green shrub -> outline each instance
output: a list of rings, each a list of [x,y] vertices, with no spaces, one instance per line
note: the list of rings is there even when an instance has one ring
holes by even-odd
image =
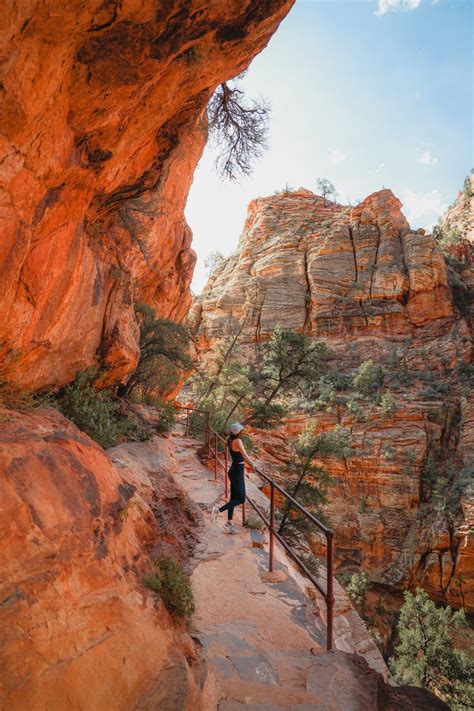
[[[333,384],[335,391],[343,391],[350,390],[352,385],[352,380],[350,375],[342,373],[338,368],[338,370],[330,370],[325,376],[324,380]]]
[[[285,408],[280,404],[273,402],[266,404],[261,401],[256,401],[252,408],[248,419],[251,421],[253,426],[265,429],[274,427],[285,415]]]
[[[324,409],[331,412],[331,404],[335,402],[337,398],[335,388],[333,383],[324,378],[321,378],[318,384],[318,397],[314,401],[314,406],[318,409]]]
[[[467,652],[455,648],[452,635],[455,629],[462,631],[467,628],[464,611],[455,612],[449,607],[437,607],[423,590],[417,589],[415,597],[409,592],[405,592],[405,602],[402,608],[398,624],[398,632],[400,641],[390,662],[390,666],[398,683],[411,685],[427,688],[446,702],[453,711],[465,711],[474,708],[474,661]]]
[[[384,445],[381,452],[381,456],[386,460],[388,461],[392,461],[393,460],[396,453],[396,448],[390,445]]]
[[[432,487],[436,481],[437,475],[437,466],[433,454],[429,453],[425,462],[422,474],[422,483]]]
[[[374,362],[373,360],[369,359],[360,365],[356,374],[353,379],[353,384],[357,391],[366,396],[371,394],[378,390],[382,386],[384,379],[384,373],[382,367]]]
[[[458,377],[461,382],[469,383],[474,382],[474,363],[468,363],[462,362],[457,364],[456,370]]]
[[[366,596],[369,586],[369,577],[367,572],[363,570],[354,572],[346,589],[348,595],[362,614],[364,612]]]
[[[184,571],[181,565],[175,559],[168,557],[163,557],[155,563],[153,570],[142,577],[142,583],[147,587],[159,595],[168,610],[172,615],[189,621],[194,612],[195,608],[192,590],[189,577]]]
[[[462,240],[462,236],[458,229],[450,225],[449,220],[444,223],[439,222],[433,231],[433,235],[437,241],[443,253],[447,253],[451,247],[457,244]]]
[[[419,396],[424,399],[429,400],[439,400],[441,395],[442,395],[449,391],[449,386],[444,384],[440,384],[436,386],[429,386],[419,391]]]
[[[145,431],[129,416],[125,416],[122,412],[122,404],[114,398],[110,390],[106,389],[98,391],[94,388],[93,384],[97,377],[97,371],[94,367],[78,373],[74,381],[68,385],[58,394],[57,408],[80,429],[88,435],[104,448],[115,446],[119,441],[128,440],[142,440],[147,438]]]
[[[416,378],[416,372],[410,371],[405,361],[401,361],[400,365],[396,371],[390,374],[390,381],[396,385],[412,385]]]
[[[355,419],[357,420],[361,417],[363,412],[362,408],[358,402],[357,403],[357,398],[361,396],[356,394],[352,394],[347,401],[347,407],[350,412],[355,415]]]
[[[407,459],[410,464],[415,464],[416,462],[416,455],[415,451],[411,448],[410,448],[406,450],[406,455]]]
[[[173,429],[176,422],[177,412],[172,402],[164,402],[158,399],[151,398],[148,403],[156,410],[159,417],[159,421],[157,425],[154,426],[154,430],[159,433],[168,433]]]
[[[395,412],[396,408],[395,402],[392,394],[390,390],[389,390],[383,394],[381,398],[380,404],[383,414],[388,417],[392,417],[394,412]]]

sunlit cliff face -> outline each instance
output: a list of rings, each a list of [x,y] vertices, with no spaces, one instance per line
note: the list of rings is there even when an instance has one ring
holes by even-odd
[[[108,369],[104,382],[124,380],[136,364],[138,331],[133,310],[133,300],[143,300],[155,307],[160,315],[181,320],[190,306],[189,286],[195,260],[191,245],[191,233],[182,214],[194,170],[207,137],[203,111],[216,85],[242,71],[265,45],[292,4],[292,0],[235,3],[218,1],[194,3],[145,1],[140,3],[31,2],[9,13],[1,36],[2,78],[1,166],[0,343],[3,377],[13,380],[24,390],[64,384],[79,370],[97,361]]]

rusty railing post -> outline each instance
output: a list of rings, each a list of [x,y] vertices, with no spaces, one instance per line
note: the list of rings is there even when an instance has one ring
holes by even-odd
[[[210,419],[210,412],[207,413],[206,434],[206,443],[208,451],[208,459],[210,459],[211,455],[211,440]]]
[[[226,443],[225,450],[225,469],[224,473],[225,485],[225,494],[226,500],[228,497],[228,474],[227,476],[228,470],[228,450],[227,445]]]
[[[187,438],[189,435],[189,427],[190,411],[188,407],[186,410],[186,427],[185,434]]]
[[[218,460],[218,438],[217,431],[214,436],[214,469],[215,481],[217,481]]]
[[[326,598],[327,612],[327,650],[330,651],[333,649],[333,611],[334,605],[333,582],[333,532],[329,530],[326,536],[327,542],[327,594]]]
[[[274,535],[275,513],[275,495],[274,484],[271,480],[270,510],[270,516],[269,539],[269,572],[273,572],[274,568]]]

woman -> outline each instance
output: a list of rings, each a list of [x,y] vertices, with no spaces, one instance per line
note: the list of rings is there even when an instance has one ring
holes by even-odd
[[[228,520],[224,527],[227,532],[233,534],[237,534],[238,530],[232,523],[234,508],[244,503],[246,494],[245,489],[245,477],[244,466],[245,462],[254,470],[254,465],[247,455],[242,441],[239,436],[245,427],[239,423],[233,423],[230,427],[230,434],[227,441],[232,461],[228,474],[231,483],[230,496],[230,500],[224,505],[219,508],[216,504],[211,511],[211,521],[215,521],[219,513],[226,511],[228,512]]]

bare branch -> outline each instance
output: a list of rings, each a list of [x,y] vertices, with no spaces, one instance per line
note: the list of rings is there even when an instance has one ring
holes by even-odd
[[[221,152],[216,160],[216,169],[222,177],[232,181],[251,174],[255,159],[259,158],[268,147],[267,139],[270,105],[264,98],[246,99],[243,90],[236,87],[230,87],[227,83],[223,83],[217,88],[208,105],[209,128],[215,144]]]

